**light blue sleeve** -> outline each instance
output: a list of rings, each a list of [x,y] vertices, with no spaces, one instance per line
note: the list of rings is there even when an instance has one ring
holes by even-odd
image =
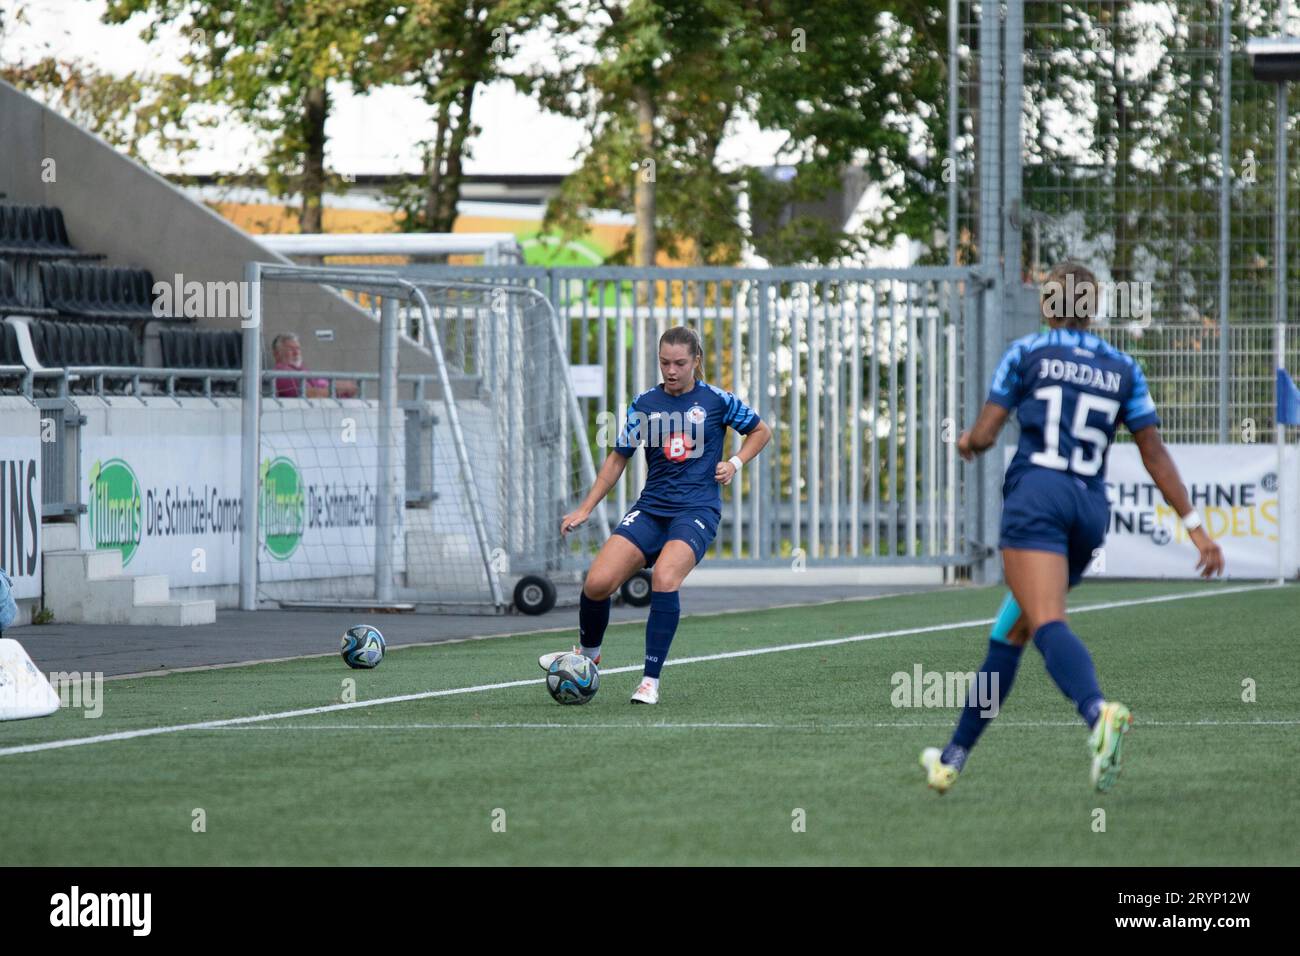
[[[1124,405],[1124,422],[1131,433],[1150,426],[1160,424],[1155,405],[1144,374],[1139,364],[1134,360],[1132,364],[1133,377],[1130,394]]]
[[[987,400],[1008,409],[1016,407],[1021,401],[1023,389],[1023,381],[1020,364],[1025,352],[1023,342],[1015,342],[1005,353],[995,373]]]
[[[745,435],[752,431],[758,424],[760,420],[758,414],[740,399],[730,392],[722,392],[721,394],[726,404],[726,411],[724,417],[724,424],[731,427],[739,433]]]
[[[635,398],[629,405],[624,424],[617,437],[614,450],[626,458],[631,458],[635,453],[641,442],[640,428],[642,416],[636,407]]]

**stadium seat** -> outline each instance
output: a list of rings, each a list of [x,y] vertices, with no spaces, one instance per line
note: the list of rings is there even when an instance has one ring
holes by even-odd
[[[0,365],[23,365],[15,329],[7,323],[0,323]]]
[[[39,290],[21,281],[19,274],[13,263],[0,258],[0,317],[12,314],[20,314],[36,316],[55,315],[53,310],[45,307],[40,303]]]
[[[96,256],[80,253],[71,245],[61,210],[53,207],[13,204],[0,204],[0,254],[47,258],[100,258]]]
[[[159,331],[163,366],[171,368],[220,369],[237,369],[241,368],[242,344],[242,333],[237,330],[221,330],[182,328],[166,328]]]
[[[24,364],[19,347],[16,330],[9,323],[0,322],[0,365],[9,366],[20,366]],[[15,394],[20,390],[22,379],[21,375],[0,374],[0,393],[7,394]]]
[[[7,366],[20,366],[24,365],[19,346],[17,332],[10,324],[0,321],[0,365]],[[20,374],[8,374],[0,373],[0,394],[20,394],[24,377]]]
[[[68,318],[122,321],[149,321],[160,318],[153,313],[152,274],[145,270],[61,262],[41,262],[39,269],[45,304]]]
[[[96,366],[140,366],[140,350],[135,333],[129,326],[106,324],[89,324],[46,320],[31,323],[30,328],[33,346],[38,361],[45,367]]]
[[[183,328],[162,328],[159,334],[162,367],[166,368],[226,370],[239,370],[242,366],[242,333],[237,330],[222,330]],[[233,394],[239,389],[236,381],[213,382],[211,391],[215,394]],[[177,391],[197,391],[202,389],[201,380],[177,380]]]

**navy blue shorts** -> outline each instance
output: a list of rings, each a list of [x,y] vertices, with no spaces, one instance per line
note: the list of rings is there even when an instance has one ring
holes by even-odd
[[[716,535],[719,518],[718,513],[710,509],[691,509],[672,516],[651,514],[634,506],[620,521],[613,532],[633,542],[645,556],[647,567],[652,567],[668,540],[683,540],[693,549],[697,564],[703,559],[708,548]]]
[[[1109,507],[1104,491],[1091,489],[1081,480],[1070,474],[1037,467],[1025,470],[1010,489],[1004,488],[999,547],[1047,551],[1066,555],[1068,563],[1070,587],[1077,585],[1094,556],[1094,551],[1103,544],[1109,519]]]

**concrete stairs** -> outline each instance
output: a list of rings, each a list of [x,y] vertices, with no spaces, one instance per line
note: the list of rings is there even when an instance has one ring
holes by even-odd
[[[171,626],[209,624],[215,622],[215,602],[211,600],[171,600],[167,575],[129,575],[123,573],[120,552],[115,549],[80,550],[75,524],[49,523],[42,525],[43,578],[44,606],[54,613],[54,621],[65,623],[124,624]]]

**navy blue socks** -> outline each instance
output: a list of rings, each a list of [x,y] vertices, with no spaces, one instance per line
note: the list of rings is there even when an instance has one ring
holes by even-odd
[[[584,651],[598,652],[609,620],[611,603],[610,597],[600,601],[589,598],[584,592],[580,595],[579,618],[579,626],[580,644]],[[594,657],[595,653],[587,655]]]
[[[1017,672],[1023,648],[991,637],[986,659],[979,671],[969,699],[960,716],[955,731],[941,758],[944,763],[961,768],[970,749],[974,746],[990,720],[997,715],[1009,693]]]
[[[1092,659],[1086,647],[1064,621],[1052,621],[1039,627],[1034,634],[1034,643],[1043,656],[1047,671],[1062,692],[1074,702],[1081,717],[1090,728],[1096,723],[1103,699]]]
[[[680,615],[679,593],[675,591],[652,591],[649,617],[647,621],[646,632],[645,676],[655,679],[659,678],[677,627]]]

